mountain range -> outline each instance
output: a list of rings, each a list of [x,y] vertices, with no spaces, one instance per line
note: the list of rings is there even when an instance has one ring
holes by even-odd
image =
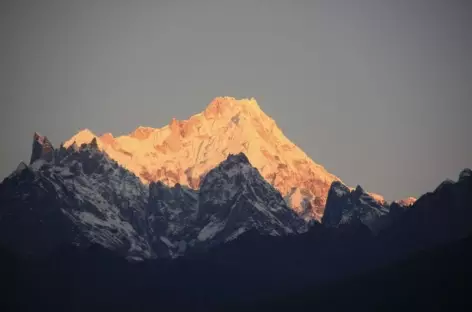
[[[229,241],[170,260],[163,257],[138,261],[127,261],[119,251],[97,243],[82,245],[65,242],[57,245],[46,254],[22,253],[5,244],[5,238],[10,238],[13,244],[36,239],[44,233],[31,222],[52,214],[50,209],[43,214],[28,212],[27,205],[14,207],[25,212],[15,220],[31,215],[30,221],[11,226],[23,226],[15,232],[3,232],[6,222],[2,222],[0,257],[2,262],[0,267],[2,292],[5,296],[0,304],[7,303],[7,311],[32,311],[41,308],[50,311],[111,309],[118,311],[158,309],[162,311],[258,311],[262,310],[281,311],[297,308],[323,311],[360,309],[390,311],[429,308],[465,311],[471,308],[466,290],[472,279],[470,272],[472,221],[471,199],[472,189],[472,170],[464,170],[456,182],[448,181],[432,192],[425,194],[412,206],[397,206],[394,218],[375,234],[363,222],[362,213],[349,215],[350,222],[343,222],[337,225],[310,222],[305,232],[293,235],[264,235],[255,227]],[[67,222],[57,218],[48,223],[53,227]],[[1,196],[13,191],[2,188]],[[27,189],[19,189],[18,194],[28,194]],[[359,192],[354,192],[348,198],[358,198]],[[40,196],[45,193],[38,190],[30,192]],[[26,175],[29,171],[23,168],[21,172]],[[16,219],[10,216],[9,223]]]
[[[160,181],[169,186],[173,186],[177,183],[195,190],[199,189],[203,177],[231,154],[244,153],[254,167],[258,169],[261,175],[281,193],[292,208],[305,219],[321,219],[331,183],[340,179],[315,162],[285,136],[274,120],[264,113],[255,99],[236,99],[232,97],[218,97],[213,99],[203,112],[192,116],[187,120],[172,119],[169,124],[161,128],[139,127],[130,134],[116,137],[109,133],[98,136],[87,129],[82,130],[64,143],[64,147],[89,143],[96,137],[99,149],[139,178],[145,184]],[[372,194],[379,202],[384,202],[383,196]]]
[[[207,173],[202,181],[199,192],[178,183],[171,187],[159,181],[146,185],[135,175],[122,167],[99,149],[96,137],[90,143],[54,149],[47,138],[35,134],[30,166],[21,162],[15,171],[0,184],[0,199],[3,207],[0,213],[0,241],[20,252],[47,253],[63,243],[85,246],[96,243],[116,251],[132,259],[160,257],[175,257],[184,254],[188,248],[205,249],[216,244],[234,239],[248,230],[255,229],[262,234],[278,236],[300,233],[307,230],[306,221],[287,205],[280,193],[260,175],[259,171],[250,164],[248,158],[243,154],[232,155]]]
[[[133,309],[141,303],[150,308],[154,296],[171,311],[182,304],[207,310],[207,299],[213,302],[239,302],[277,296],[306,289],[315,281],[318,285],[392,265],[419,252],[447,246],[472,235],[472,170],[462,170],[457,181],[446,180],[435,190],[416,199],[410,198],[388,203],[379,195],[368,192],[360,186],[350,187],[310,159],[303,151],[285,137],[272,119],[263,113],[255,99],[214,98],[205,111],[184,121],[172,120],[169,125],[158,129],[140,127],[129,135],[116,138],[109,134],[98,136],[84,129],[56,149],[46,136],[34,133],[30,163],[22,162],[0,185],[0,250],[14,273],[10,280],[21,294],[48,307],[60,293],[60,303],[80,302],[82,309],[90,302],[108,307]]]
[[[110,133],[98,137],[85,129],[55,149],[47,137],[34,133],[29,166],[23,163],[0,185],[1,200],[5,208],[0,212],[1,236],[13,239],[17,230],[23,231],[21,241],[6,241],[8,245],[22,251],[47,252],[65,242],[83,246],[95,243],[117,251],[131,259],[182,256],[189,250],[199,250],[230,241],[255,228],[260,234],[280,236],[307,232],[309,222],[316,222],[324,211],[323,222],[334,227],[343,222],[339,217],[343,208],[343,220],[355,212],[362,210],[362,222],[375,227],[379,218],[389,213],[389,205],[377,195],[365,192],[359,185],[354,191],[312,160],[284,136],[273,120],[264,114],[255,99],[214,98],[202,114],[198,114],[185,121],[174,120],[162,129],[139,128],[130,135],[114,138]],[[339,192],[347,192],[358,199],[351,198],[335,207]],[[347,209],[356,201],[357,209]]]

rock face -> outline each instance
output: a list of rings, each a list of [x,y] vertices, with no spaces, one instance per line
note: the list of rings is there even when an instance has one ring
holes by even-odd
[[[36,157],[37,149],[33,148],[32,164],[28,166],[22,163],[15,171],[0,184],[0,239],[2,243],[21,253],[47,253],[63,244],[73,244],[85,246],[96,243],[127,256],[152,257],[153,253],[146,239],[146,229],[143,222],[145,209],[147,202],[147,189],[136,176],[122,168],[91,144],[85,144],[79,148],[75,146],[68,149],[62,148],[45,157]],[[37,140],[35,135],[35,145]]]
[[[333,182],[333,183],[328,194],[328,201],[322,219],[322,223],[326,225],[331,227],[335,227],[339,225],[343,216],[343,213],[353,210],[354,206],[351,196],[351,190],[346,186],[340,182]]]
[[[328,196],[328,200],[322,222],[327,227],[338,227],[344,224],[350,224],[361,223],[369,227],[372,232],[380,235],[383,244],[388,244],[392,249],[384,252],[406,252],[423,248],[428,248],[443,243],[448,243],[472,234],[472,170],[464,169],[460,174],[457,181],[445,180],[432,192],[426,193],[417,200],[413,198],[392,202],[390,205],[386,203],[382,205],[360,187],[352,190],[339,182],[333,182]]]
[[[245,153],[252,164],[268,182],[278,189],[292,208],[306,219],[321,219],[331,183],[339,179],[314,162],[298,147],[286,138],[273,119],[265,114],[254,99],[237,99],[229,97],[219,97],[214,99],[204,111],[183,121],[173,119],[167,126],[160,128],[139,127],[129,135],[114,137],[109,133],[99,137],[88,130],[82,130],[64,144],[65,148],[75,143],[79,146],[83,143],[89,143],[93,138],[97,138],[97,146],[110,157],[139,177],[144,184],[161,181],[166,185],[173,186],[177,183],[195,190],[199,188],[203,177],[231,154]]]
[[[236,155],[231,155],[217,167],[209,172],[205,177],[202,183],[199,195],[199,203],[197,215],[197,221],[204,226],[196,239],[203,241],[211,239],[218,241],[227,241],[235,238],[244,232],[254,229],[263,234],[277,236],[302,232],[306,230],[304,222],[286,204],[280,193],[261,176],[257,169],[251,166],[248,159],[243,153]]]
[[[152,182],[149,187],[149,202],[147,212],[147,222],[151,240],[151,245],[155,251],[158,257],[173,257],[184,254],[190,246],[190,244],[194,245],[195,238],[198,234],[199,229],[196,226],[196,215],[198,207],[198,192],[176,183],[175,187],[170,187],[160,182]]]
[[[343,224],[350,224],[359,222],[369,227],[371,231],[376,232],[381,228],[384,223],[382,219],[388,214],[389,210],[386,203],[382,204],[359,186],[352,190],[340,182],[336,181],[331,186],[328,196],[328,200],[326,206],[325,213],[322,219],[322,223],[331,227],[336,227]]]
[[[53,161],[54,149],[51,143],[48,139],[48,138],[37,133],[34,133],[33,141],[32,152],[30,163],[30,164],[39,159],[42,159],[46,161]]]
[[[431,303],[431,289],[439,296],[444,293],[444,285],[462,285],[470,280],[471,239],[456,241],[472,233],[472,176],[465,171],[457,182],[445,182],[436,190],[423,196],[403,213],[388,229],[375,236],[356,218],[352,224],[340,224],[338,228],[326,227],[312,220],[312,227],[306,234],[281,237],[261,236],[254,230],[209,252],[174,261],[149,261],[140,265],[130,264],[108,251],[96,246],[82,250],[68,246],[37,262],[19,260],[15,256],[0,249],[2,262],[2,281],[7,291],[12,284],[16,293],[21,294],[21,301],[11,300],[17,310],[62,310],[72,304],[79,310],[88,311],[100,306],[112,307],[113,311],[130,310],[138,303],[140,307],[159,307],[159,311],[192,310],[212,311],[231,310],[236,306],[247,307],[251,310],[280,310],[280,304],[287,305],[286,311],[298,307],[315,306],[320,310],[352,310],[354,302],[358,303],[359,310],[378,310],[402,307],[411,310],[412,303],[418,310],[451,302],[449,294]],[[220,188],[220,193],[210,186],[208,196],[202,196],[202,203],[210,203],[210,207],[200,207],[193,191],[179,185],[168,187],[161,183],[151,183],[149,206],[161,202],[163,221],[172,220],[171,225],[158,234],[161,227],[155,223],[155,229],[149,229],[148,237],[153,241],[182,248],[171,235],[179,232],[174,225],[196,223],[199,227],[190,233],[194,237],[200,236],[212,214],[213,203],[222,203],[221,209],[224,213],[213,216],[218,220],[230,219],[231,215],[240,211],[223,204],[233,197],[224,192],[227,188]],[[202,183],[202,188],[213,185],[236,186],[234,194],[246,194],[251,200],[249,211],[254,209],[259,187],[251,190],[252,181],[266,191],[271,191],[259,181],[257,173],[249,167],[244,155],[234,155],[209,174]],[[339,184],[333,185],[328,204],[334,200],[362,198],[366,192],[359,188],[357,192]],[[44,202],[43,207],[27,206],[24,215],[36,213],[50,224],[41,230],[48,230],[53,223],[45,217],[67,222]],[[16,190],[23,194],[32,172],[22,163],[16,172],[24,175],[7,193],[12,194]],[[38,228],[33,222],[24,222],[16,232],[15,241],[23,241],[22,235]],[[279,211],[268,204],[265,221],[282,217]],[[349,300],[333,309],[333,299],[342,294],[349,294]],[[333,216],[341,220],[344,208],[338,210],[327,209],[326,217]],[[47,184],[40,185],[30,193],[36,192],[38,204],[45,193],[40,187],[50,188]],[[461,293],[453,298],[458,307],[464,307],[467,298]],[[60,235],[51,236],[45,242],[69,237],[66,225]],[[284,299],[271,305],[253,306],[260,300],[266,304],[269,297]],[[0,232],[12,222],[15,227],[19,224],[13,217],[7,216],[7,223],[0,223]],[[454,241],[454,243],[431,252],[423,248]],[[419,304],[417,293],[412,297],[411,285],[417,290],[426,289]],[[407,257],[419,248],[423,249],[412,258]],[[45,200],[54,203],[54,196],[46,196]],[[258,219],[244,224],[257,226]],[[314,297],[325,298],[320,306]],[[274,203],[280,202],[280,196],[273,195]],[[215,233],[214,238],[225,233],[224,229]],[[354,210],[357,205],[356,200],[350,200]],[[45,234],[41,231],[37,231],[35,237]],[[157,213],[149,211],[149,219]],[[6,206],[1,201],[0,212]],[[330,291],[320,294],[325,287]],[[201,213],[203,217],[191,218]],[[286,294],[296,294],[290,299]],[[2,240],[10,238],[2,234]],[[397,292],[407,286],[405,292]],[[5,190],[0,186],[2,197]],[[393,283],[379,283],[380,280]],[[46,209],[47,214],[39,214]]]
[[[287,206],[281,195],[276,189],[263,179],[256,168],[252,167],[247,158],[244,154],[230,155],[229,157],[205,176],[198,192],[177,184],[173,187],[169,187],[160,182],[151,182],[148,218],[150,231],[155,239],[152,244],[158,255],[171,257],[181,255],[189,248],[200,249],[206,249],[215,245],[233,240],[245,232],[253,230],[263,235],[279,236],[304,232],[308,229],[305,221]]]
[[[191,250],[204,250],[212,246],[229,241],[248,231],[253,230],[260,234],[278,236],[303,232],[307,230],[306,222],[287,206],[280,193],[262,177],[257,169],[252,166],[245,154],[229,155],[227,159],[208,172],[203,180],[199,191],[177,184],[171,187],[159,182],[153,182],[148,186],[142,183],[140,179],[111,159],[100,150],[101,141],[92,135],[90,143],[71,144],[67,149],[62,147],[56,151],[50,146],[50,153],[31,156],[34,161],[29,166],[23,163],[7,178],[0,185],[0,243],[20,253],[45,254],[67,243],[86,247],[94,242],[130,258],[177,257]],[[33,148],[33,154],[37,154],[38,149]],[[39,140],[35,135],[35,144]]]

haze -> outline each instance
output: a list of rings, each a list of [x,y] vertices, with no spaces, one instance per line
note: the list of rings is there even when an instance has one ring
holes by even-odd
[[[0,102],[2,106],[0,137],[2,144],[0,163],[0,177],[6,176],[23,160],[29,161],[34,130],[47,135],[56,146],[85,127],[99,134],[110,131],[115,135],[125,134],[140,126],[164,127],[173,117],[184,119],[203,110],[215,96],[255,97],[264,111],[275,119],[286,135],[320,164],[351,186],[360,184],[367,190],[382,194],[389,200],[418,195],[432,190],[445,178],[455,179],[463,168],[472,166],[471,132],[472,98],[472,6],[469,0],[391,0],[258,1],[254,0],[156,1],[89,1],[49,0],[37,1],[3,1],[0,5]]]

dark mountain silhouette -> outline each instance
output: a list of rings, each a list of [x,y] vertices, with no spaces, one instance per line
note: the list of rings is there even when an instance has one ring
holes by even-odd
[[[30,165],[23,164],[0,184],[0,245],[2,301],[6,311],[25,310],[69,311],[102,310],[124,311],[157,309],[161,311],[191,310],[198,311],[241,309],[271,310],[305,308],[316,310],[361,309],[390,310],[441,306],[442,300],[454,299],[453,305],[466,304],[460,285],[469,285],[472,224],[472,175],[469,169],[462,171],[457,182],[445,181],[435,191],[424,195],[408,208],[393,204],[388,207],[380,204],[359,187],[352,191],[335,181],[331,187],[323,223],[312,220],[308,224],[289,208],[278,191],[263,179],[244,154],[232,155],[206,175],[198,192],[179,185],[170,187],[154,182],[148,189],[132,174],[107,157],[93,141],[88,144],[53,150],[41,148]],[[35,135],[35,145],[46,142]],[[452,293],[439,291],[445,284]]]

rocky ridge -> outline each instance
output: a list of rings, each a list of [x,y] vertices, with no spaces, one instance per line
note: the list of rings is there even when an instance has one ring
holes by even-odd
[[[100,150],[100,141],[94,136],[89,143],[74,144],[55,150],[45,136],[34,134],[31,164],[21,163],[15,171],[0,184],[0,238],[3,244],[21,253],[46,253],[57,248],[62,244],[71,244],[85,247],[95,243],[133,259],[160,257],[177,257],[191,250],[202,250],[234,239],[247,231],[254,230],[263,235],[281,236],[307,231],[306,222],[287,206],[280,193],[262,177],[257,169],[252,166],[244,154],[229,155],[227,159],[206,174],[199,191],[177,184],[171,187],[159,182],[152,182],[149,186],[142,183],[140,179]]]
[[[378,202],[373,196],[368,193],[360,186],[352,190],[341,182],[337,181],[332,184],[328,195],[328,199],[324,215],[323,214],[322,223],[331,227],[336,227],[343,224],[352,224],[358,222],[368,226],[371,231],[376,232],[381,228],[383,224],[382,220],[389,214],[390,208],[386,202]]]

